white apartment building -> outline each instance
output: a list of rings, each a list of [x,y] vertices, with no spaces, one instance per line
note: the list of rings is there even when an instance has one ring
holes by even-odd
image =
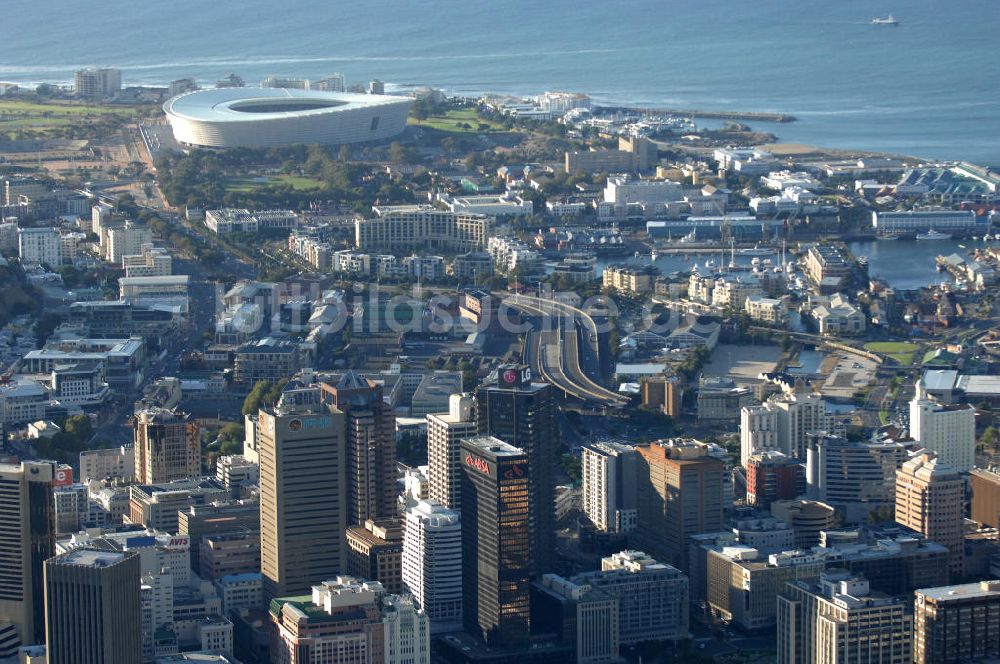
[[[532,200],[514,196],[480,195],[482,196],[471,196],[455,197],[447,203],[450,210],[455,213],[488,215],[497,217],[522,215],[526,216],[534,213],[534,204]]]
[[[778,436],[778,422],[779,410],[765,404],[745,407],[741,409],[740,424],[741,455],[740,460],[742,466],[746,467],[749,458],[759,452],[779,449]]]
[[[780,299],[765,297],[761,295],[749,295],[745,301],[745,310],[747,314],[752,320],[772,325],[784,325],[787,319],[788,311],[784,300]]]
[[[925,449],[936,454],[942,463],[963,472],[968,472],[975,465],[975,408],[968,404],[942,404],[929,397],[923,388],[922,381],[918,381],[914,397],[910,404],[910,435]]]
[[[627,175],[615,175],[608,178],[604,192],[604,202],[615,204],[662,204],[682,200],[684,196],[683,184],[669,180],[647,180],[637,179]]]
[[[179,307],[182,314],[186,315],[189,310],[188,288],[190,279],[189,275],[168,275],[166,276],[131,277],[124,277],[119,280],[120,299],[136,304],[145,305],[162,305]]]
[[[634,447],[614,442],[599,442],[584,446],[582,453],[582,499],[584,511],[596,527],[603,532],[615,532],[624,533],[633,531],[637,525],[637,484],[635,480],[638,458]]]
[[[262,230],[273,229],[295,229],[299,223],[299,217],[295,212],[288,210],[263,210],[251,211],[246,209],[225,208],[205,211],[205,226],[217,234],[242,233],[256,233]]]
[[[172,256],[161,248],[156,248],[149,244],[145,244],[140,249],[139,253],[122,256],[122,263],[126,277],[137,277],[168,276],[172,274]]]
[[[79,456],[80,476],[80,481],[86,485],[93,480],[99,480],[114,478],[127,482],[132,481],[135,475],[134,450],[130,444],[122,446],[104,449],[82,451]]]
[[[107,241],[104,247],[104,259],[114,265],[123,265],[123,256],[141,254],[143,246],[152,243],[152,233],[149,228],[137,225],[131,222],[127,222],[122,226],[112,226],[107,229]]]
[[[435,502],[422,500],[406,511],[403,527],[402,577],[404,585],[413,596],[416,603],[428,616],[435,628],[446,629],[460,625],[462,621],[462,557],[461,526],[459,512],[447,508]]]
[[[18,233],[18,244],[19,258],[23,264],[43,264],[55,268],[62,263],[62,242],[58,229],[51,227],[43,227],[41,228],[19,228]]]
[[[451,509],[460,509],[462,466],[460,459],[461,439],[475,436],[478,432],[478,425],[472,411],[474,401],[471,395],[463,394],[454,394],[449,397],[449,411],[445,413],[434,413],[426,415],[427,429],[429,494],[431,499]]]

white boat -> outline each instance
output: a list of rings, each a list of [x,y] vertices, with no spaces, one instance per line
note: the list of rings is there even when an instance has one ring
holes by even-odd
[[[650,255],[651,261],[656,262],[654,261],[658,260],[659,256],[658,252],[656,250],[652,250]]]
[[[760,265],[761,261],[760,262],[760,258],[755,256],[752,260],[751,263],[755,267]]]
[[[940,232],[932,228],[926,233],[921,233],[916,235],[916,240],[929,241],[949,240],[953,238],[951,235]]]
[[[890,13],[887,17],[878,17],[873,18],[871,22],[873,25],[894,26],[899,26],[899,21]]]
[[[774,251],[766,247],[762,247],[758,244],[751,248],[746,248],[738,249],[734,252],[739,255],[748,256],[769,256],[775,253]]]
[[[891,235],[887,236],[877,236],[876,240],[883,241],[894,241],[899,239],[899,236],[895,235]]]

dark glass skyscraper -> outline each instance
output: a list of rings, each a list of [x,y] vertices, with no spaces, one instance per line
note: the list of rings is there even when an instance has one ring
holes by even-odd
[[[487,644],[508,646],[527,641],[530,625],[529,598],[531,571],[529,504],[530,463],[525,452],[494,437],[480,436],[462,441],[462,530],[463,620],[466,631],[481,637]]]
[[[529,485],[532,577],[536,578],[553,570],[555,518],[554,489],[555,485],[554,466],[558,453],[558,431],[556,421],[555,391],[549,384],[531,382],[530,367],[509,365],[499,367],[494,380],[480,387],[477,396],[479,434],[493,436],[526,452],[531,470]]]

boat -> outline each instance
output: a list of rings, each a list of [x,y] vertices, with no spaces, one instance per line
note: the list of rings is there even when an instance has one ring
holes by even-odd
[[[871,20],[871,24],[875,25],[890,26],[899,26],[899,21],[890,13],[887,17],[882,17],[876,16]]]
[[[753,267],[759,266],[761,262],[759,257],[756,256],[752,259],[751,263]]]
[[[921,233],[916,235],[916,240],[936,241],[941,240],[948,240],[952,239],[951,235],[939,232],[935,229],[931,228],[927,233]]]
[[[751,248],[736,249],[735,253],[744,256],[769,256],[775,253],[772,249],[766,247],[762,247],[758,244]]]
[[[654,261],[658,260],[659,256],[658,252],[656,250],[652,250],[650,256],[651,261],[656,262]]]
[[[898,240],[900,236],[896,235],[889,235],[885,236],[877,236],[876,240],[883,241],[891,241]]]
[[[860,256],[858,259],[858,264],[863,267],[868,267],[869,264],[869,260],[867,256]]]

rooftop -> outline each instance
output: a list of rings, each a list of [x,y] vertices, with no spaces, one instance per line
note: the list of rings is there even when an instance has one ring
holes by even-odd
[[[948,601],[992,597],[1000,599],[1000,580],[992,580],[974,583],[918,589],[914,593],[936,601]]]
[[[71,565],[89,567],[107,567],[121,562],[125,557],[125,553],[88,549],[77,549],[49,560],[47,564]]]

